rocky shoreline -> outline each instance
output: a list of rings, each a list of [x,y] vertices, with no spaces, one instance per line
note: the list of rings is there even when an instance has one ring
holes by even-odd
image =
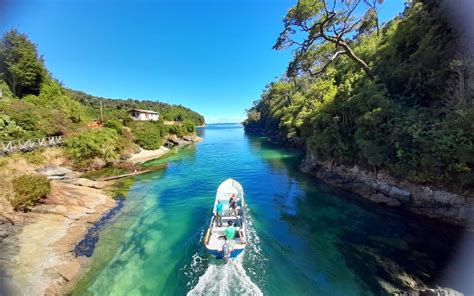
[[[86,259],[82,257],[76,257],[73,251],[78,241],[82,239],[89,228],[105,214],[116,206],[115,201],[104,189],[108,184],[75,177],[75,173],[71,171],[63,180],[51,180],[52,192],[40,205],[33,208],[29,213],[16,213],[14,226],[4,220],[0,220],[2,235],[0,246],[0,259],[1,267],[0,280],[0,295],[54,295],[61,294],[62,289],[77,278]]]
[[[342,188],[357,193],[362,197],[382,205],[401,209],[445,223],[461,226],[469,230],[474,230],[474,196],[465,196],[433,187],[413,183],[401,178],[397,178],[382,170],[375,173],[364,169],[356,165],[348,166],[320,161],[313,155],[307,152],[300,167],[301,171],[309,174],[336,187]],[[260,129],[245,129],[250,133],[269,137],[269,142],[278,145],[289,146],[304,150],[304,139],[296,137],[290,138],[281,137],[278,133],[270,132]]]
[[[57,165],[38,169],[36,173],[47,177],[51,182],[51,193],[29,212],[17,212],[12,216],[5,213],[0,216],[0,295],[60,295],[72,288],[76,282],[87,268],[90,259],[86,253],[91,253],[98,237],[92,237],[91,232],[98,230],[98,224],[103,224],[120,210],[122,204],[113,199],[107,188],[113,185],[112,181],[107,182],[93,181],[85,178],[81,178],[79,173],[62,166]],[[141,150],[126,161],[137,164],[161,157],[169,152],[169,148],[163,146],[156,150]],[[182,146],[200,142],[201,138],[197,136],[187,136],[180,138],[171,136],[165,140],[165,145],[169,147]]]
[[[337,165],[327,162],[322,162],[308,152],[301,165],[301,170],[306,173],[313,175],[322,180],[334,186],[342,188],[358,193],[359,195],[372,201],[386,206],[399,208],[446,223],[453,224],[465,227],[469,229],[474,229],[474,197],[466,197],[450,192],[429,187],[429,186],[416,184],[399,178],[395,178],[385,171],[379,171],[376,173],[365,170],[356,165],[352,166]]]

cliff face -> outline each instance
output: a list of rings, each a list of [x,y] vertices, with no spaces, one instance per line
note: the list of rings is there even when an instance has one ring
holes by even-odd
[[[380,171],[376,173],[365,170],[357,166],[347,166],[318,161],[311,153],[307,153],[301,165],[301,171],[311,174],[324,181],[334,186],[343,188],[357,193],[363,197],[383,205],[393,207],[397,207],[444,222],[464,226],[474,230],[474,196],[465,196],[409,182],[400,178],[396,178],[384,171]]]

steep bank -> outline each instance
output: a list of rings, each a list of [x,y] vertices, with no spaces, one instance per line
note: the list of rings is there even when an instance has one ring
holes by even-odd
[[[88,229],[106,213],[117,204],[105,191],[97,188],[102,188],[107,184],[87,180],[74,178],[66,181],[51,181],[52,191],[49,197],[43,203],[27,213],[19,213],[15,215],[15,225],[11,225],[5,221],[0,221],[0,226],[4,234],[0,243],[0,260],[1,264],[0,283],[0,294],[5,295],[54,295],[59,294],[62,288],[77,277],[80,272],[84,258],[76,257],[73,252],[74,248],[79,240],[84,236]]]
[[[340,187],[357,193],[361,196],[377,203],[392,207],[397,207],[425,216],[439,220],[443,222],[467,227],[474,230],[474,196],[463,196],[459,194],[437,189],[431,186],[416,184],[403,179],[391,176],[388,172],[381,170],[376,173],[365,170],[356,165],[352,166],[348,166],[340,165],[328,162],[320,162],[312,153],[307,153],[301,165],[301,171],[311,174],[324,181],[334,186]]]
[[[306,45],[314,42],[314,36],[300,36],[306,46],[292,45],[298,53],[289,64],[287,75],[268,84],[259,98],[247,112],[247,118],[244,123],[246,130],[262,130],[269,133],[276,142],[304,147],[309,153],[304,169],[335,185],[355,191],[366,197],[389,205],[402,207],[419,214],[460,225],[472,225],[472,195],[474,191],[474,108],[473,99],[474,63],[469,38],[455,21],[457,13],[442,0],[421,0],[408,2],[403,12],[381,26],[379,30],[360,33],[349,42],[355,53],[369,65],[370,73],[361,71],[360,64],[344,55],[335,54],[329,64],[326,58],[334,54],[335,49],[318,44],[317,49]],[[311,23],[315,15],[307,12],[305,6],[298,4],[290,9],[277,45],[290,44],[293,33],[305,29],[298,26],[305,22],[294,17],[299,16]],[[354,163],[361,167],[353,168]]]
[[[438,188],[432,185],[416,184],[407,180],[393,176],[385,170],[379,170],[375,173],[355,165],[349,166],[327,161],[321,161],[307,150],[306,154],[299,168],[304,172],[312,175],[332,185],[357,193],[362,197],[382,205],[402,209],[446,223],[462,226],[474,230],[474,196],[466,196]],[[246,132],[252,134],[268,137],[268,142],[277,145],[287,146],[305,150],[305,141],[301,138],[286,138],[275,132],[262,129],[251,129],[247,128]]]

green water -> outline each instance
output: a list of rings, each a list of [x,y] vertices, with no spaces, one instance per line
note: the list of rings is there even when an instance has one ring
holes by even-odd
[[[455,271],[444,271],[454,243],[458,238],[458,231],[424,222],[416,218],[374,205],[346,192],[339,191],[299,172],[298,167],[302,157],[299,152],[270,146],[261,138],[247,136],[240,125],[210,125],[199,131],[204,140],[195,146],[186,148],[164,160],[158,160],[154,164],[165,161],[170,164],[165,170],[137,177],[126,198],[123,210],[101,231],[100,238],[93,255],[91,270],[78,285],[75,294],[84,295],[244,295],[383,295],[386,287],[402,287],[400,275],[409,274],[429,283],[447,285],[450,277],[443,274]],[[231,177],[243,184],[249,209],[250,223],[249,246],[241,259],[226,265],[208,257],[201,243],[203,233],[207,226],[215,191],[220,182]]]

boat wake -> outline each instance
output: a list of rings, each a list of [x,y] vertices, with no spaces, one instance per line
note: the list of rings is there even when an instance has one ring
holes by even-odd
[[[250,265],[248,270],[252,276],[258,280],[256,270],[264,270],[263,265],[267,261],[262,258],[259,240],[256,232],[252,226],[252,219],[248,216],[248,245],[244,255],[230,261],[226,264],[209,264],[203,275],[199,277],[197,283],[192,290],[187,293],[188,296],[205,295],[264,295],[260,289],[251,279],[243,267],[243,257],[246,257],[246,262]],[[199,272],[196,267],[201,266],[201,259],[199,255],[193,256],[193,270]]]
[[[203,275],[199,279],[197,285],[192,290],[188,292],[187,296],[206,295],[263,295],[262,291],[254,284],[246,273],[242,265],[242,258],[241,257],[230,261],[226,264],[218,265],[211,264]]]

